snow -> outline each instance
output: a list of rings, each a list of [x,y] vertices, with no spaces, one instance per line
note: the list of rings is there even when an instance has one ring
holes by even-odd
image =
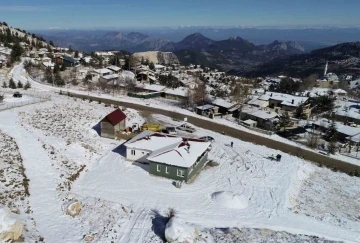
[[[271,99],[275,100],[282,101],[281,105],[294,106],[298,106],[308,100],[308,97],[304,97],[291,95],[287,94],[272,92],[267,92],[267,93],[263,95],[258,99],[262,100],[267,101]]]
[[[248,106],[243,108],[242,113],[250,114],[250,115],[264,120],[268,119],[272,119],[277,117],[279,114],[275,112],[268,110],[270,111],[263,110],[259,108],[254,107],[250,107]]]
[[[356,135],[358,135],[360,132],[360,128],[344,125],[343,123],[339,122],[335,122],[336,129],[339,133],[344,134],[351,137],[356,138],[355,134]],[[322,118],[313,123],[320,127],[327,128],[331,125],[331,121],[325,118]]]
[[[96,69],[93,71],[101,75],[105,74],[110,73],[110,74],[114,72],[106,68],[101,68],[103,69]]]
[[[154,151],[164,147],[171,144],[178,143],[182,141],[182,138],[178,137],[162,135],[163,136],[153,136],[154,134],[156,135],[157,134],[150,131],[145,131],[128,141],[125,145],[126,147],[131,148],[145,150],[150,151]],[[149,136],[149,139],[145,138]]]
[[[211,101],[211,104],[221,107],[228,108],[230,108],[236,105],[235,103],[230,103],[230,102],[220,98],[215,98],[215,99]]]
[[[182,141],[159,149],[153,152],[149,155],[148,160],[155,162],[160,163],[177,166],[177,167],[188,168],[192,166],[203,153],[207,151],[211,143],[210,142],[194,141],[189,140],[188,142],[189,146],[181,146]]]
[[[119,75],[117,74],[108,74],[110,75],[105,75],[101,78],[108,80],[115,79],[119,78]]]
[[[220,206],[229,208],[240,209],[244,209],[248,207],[248,200],[250,200],[243,195],[234,194],[231,192],[227,192],[221,191],[223,192],[216,192],[211,195],[212,200],[219,204]]]
[[[0,204],[0,241],[5,242],[5,241],[18,240],[22,233],[23,227],[23,225],[18,221],[13,213],[11,213],[9,209]]]
[[[319,167],[301,159],[275,150],[229,137],[197,127],[192,137],[212,136],[215,140],[208,157],[220,165],[212,167],[206,166],[191,184],[184,184],[180,189],[175,187],[169,179],[149,175],[147,166],[127,161],[117,149],[124,142],[100,138],[92,128],[113,109],[103,105],[57,95],[53,95],[52,101],[0,112],[0,130],[16,139],[30,185],[29,202],[37,229],[44,238],[44,242],[81,242],[85,236],[94,237],[94,242],[162,242],[152,230],[154,209],[161,212],[170,207],[175,208],[180,218],[188,225],[195,225],[199,231],[216,228],[246,228],[241,232],[258,232],[257,236],[265,242],[278,240],[280,235],[296,234],[288,238],[288,242],[300,241],[307,238],[299,235],[303,234],[350,242],[359,242],[360,228],[358,193],[360,179]],[[242,203],[248,199],[248,206],[242,209],[225,207],[212,199],[212,195],[218,192],[231,192],[231,195],[239,195]],[[120,99],[142,104],[146,102],[153,107],[160,107],[181,112],[186,116],[195,114],[169,105],[160,100],[138,100],[126,97]],[[67,206],[74,201],[81,201],[82,211],[74,218],[65,214]],[[152,115],[153,119],[157,119],[169,126],[177,126],[182,123],[160,115]],[[282,153],[281,163],[267,160],[268,155]],[[133,122],[142,120],[138,112],[127,109],[133,116]],[[236,124],[226,120],[220,120],[217,122],[242,128]],[[85,169],[76,177],[82,165],[86,165]],[[26,236],[24,242],[35,241]],[[49,87],[33,84],[40,88],[47,89]],[[241,234],[234,229],[232,235]],[[271,135],[284,142],[293,143]],[[73,182],[67,178],[76,176]],[[230,142],[234,142],[234,147],[229,146]],[[258,240],[250,237],[250,242]],[[260,236],[265,232],[267,237]]]
[[[169,94],[185,97],[187,96],[188,88],[180,87],[179,88],[173,89],[166,89],[163,91],[167,94]]]
[[[149,84],[145,83],[143,84],[137,84],[137,87],[142,89],[152,91],[159,92],[165,89],[166,87],[161,85],[153,84]]]
[[[193,227],[189,225],[178,217],[172,217],[169,221],[166,226],[165,233],[165,237],[168,243],[183,243],[185,242],[190,243],[195,243],[195,239],[197,238],[197,230]]]

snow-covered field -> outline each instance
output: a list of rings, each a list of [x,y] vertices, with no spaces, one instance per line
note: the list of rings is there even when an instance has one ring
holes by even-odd
[[[318,242],[315,237],[299,236],[302,234],[352,242],[360,241],[359,198],[359,179],[325,169],[293,156],[284,153],[280,162],[268,161],[267,156],[280,152],[268,148],[234,139],[200,128],[192,135],[197,137],[208,135],[216,138],[210,156],[219,166],[207,166],[191,184],[186,184],[180,189],[175,187],[171,180],[149,175],[147,166],[126,161],[121,154],[120,145],[124,142],[99,137],[94,128],[99,120],[114,109],[101,104],[55,95],[51,101],[27,106],[0,112],[0,129],[5,136],[13,138],[18,149],[12,145],[11,153],[20,153],[26,176],[29,180],[29,189],[28,204],[22,203],[31,207],[31,221],[20,213],[21,219],[28,225],[34,225],[32,232],[24,234],[25,242],[31,241],[37,237],[44,237],[45,242],[162,242],[156,219],[163,218],[169,207],[177,210],[177,216],[195,227],[201,232],[211,234],[218,243],[230,235],[223,233],[215,232],[214,228],[239,228],[249,234],[233,240],[242,239],[248,242],[265,242],[263,233],[268,241],[285,242],[301,241]],[[136,111],[127,108],[126,112],[130,118],[127,123],[141,123],[145,119]],[[182,123],[160,115],[155,115],[151,118],[170,125],[178,125]],[[257,228],[262,236],[255,238],[251,228]],[[21,182],[23,175],[17,173],[12,177]],[[228,146],[232,140],[235,147]]]

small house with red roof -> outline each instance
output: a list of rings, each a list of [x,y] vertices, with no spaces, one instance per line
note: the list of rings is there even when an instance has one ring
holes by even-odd
[[[117,134],[126,129],[126,116],[120,109],[116,109],[101,120],[100,125],[101,123],[101,130],[100,135],[101,137],[112,138],[112,139],[116,138]]]

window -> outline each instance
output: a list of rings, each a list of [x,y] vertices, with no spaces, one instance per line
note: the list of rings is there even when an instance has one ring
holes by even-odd
[[[160,172],[161,170],[161,166],[159,165],[157,165],[157,171]]]
[[[131,155],[135,155],[135,150],[131,150]]]
[[[182,177],[184,177],[184,170],[180,169],[177,169],[177,176]]]
[[[166,167],[166,174],[169,174],[169,169],[170,168]]]

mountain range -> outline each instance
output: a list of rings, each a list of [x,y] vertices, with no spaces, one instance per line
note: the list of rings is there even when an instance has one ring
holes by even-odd
[[[133,53],[135,52],[154,51],[174,52],[182,64],[187,65],[191,63],[196,64],[200,64],[221,69],[225,71],[233,69],[245,71],[254,66],[273,59],[290,55],[304,53],[305,49],[301,45],[296,42],[285,42],[275,41],[267,45],[257,45],[240,37],[233,37],[223,40],[213,40],[204,36],[198,32],[187,36],[178,42],[175,42],[159,38],[152,37],[142,33],[136,32],[124,33],[116,31],[112,31],[96,35],[92,35],[86,32],[75,35],[68,32],[58,33],[56,37],[44,36],[47,40],[53,40],[55,44],[62,46],[72,46],[72,48],[85,51],[110,50],[126,50]]]
[[[254,67],[250,71],[246,72],[234,69],[230,72],[233,74],[250,76],[254,77],[272,75],[285,75],[295,77],[300,77],[304,78],[312,74],[317,74],[321,77],[324,71],[325,63],[329,62],[328,72],[334,72],[339,75],[344,74],[350,74],[356,76],[360,76],[360,41],[352,42],[343,43],[328,47],[315,50],[308,53],[293,55],[288,56],[284,58],[280,58],[269,61]]]

